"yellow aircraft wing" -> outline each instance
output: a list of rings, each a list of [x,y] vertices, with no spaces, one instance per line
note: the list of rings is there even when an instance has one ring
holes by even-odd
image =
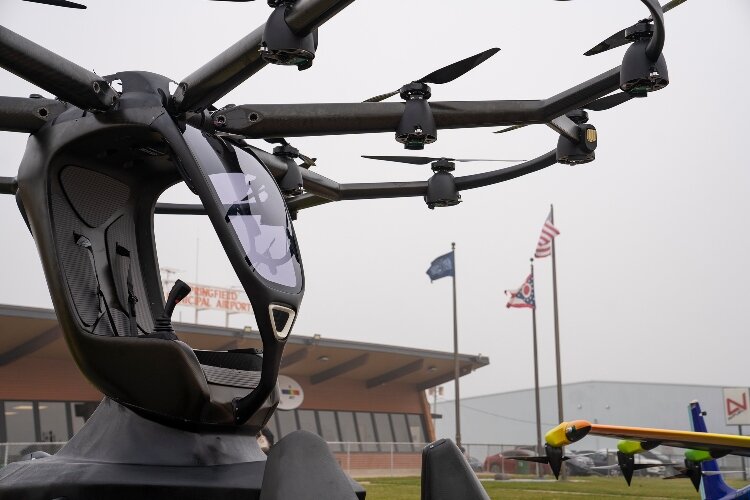
[[[546,442],[551,446],[558,447],[566,446],[580,440],[588,434],[607,437],[645,442],[654,445],[663,445],[711,452],[715,456],[730,454],[750,457],[750,437],[746,436],[660,429],[593,424],[583,419],[570,422],[564,422],[548,432],[545,437]]]

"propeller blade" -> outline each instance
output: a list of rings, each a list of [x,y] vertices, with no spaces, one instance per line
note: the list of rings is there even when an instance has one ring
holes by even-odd
[[[448,159],[448,160],[456,162],[522,162],[527,160],[522,160],[500,159]]]
[[[545,456],[536,456],[532,457],[506,457],[513,460],[521,461],[525,461],[537,463],[548,464],[549,462],[549,458]]]
[[[675,465],[677,464],[668,463],[660,463],[658,464],[634,464],[633,469],[636,470],[644,470],[649,468],[667,466],[671,465]]]
[[[424,157],[412,156],[370,156],[364,155],[361,157],[368,159],[372,159],[376,160],[396,162],[419,165],[425,165],[438,160],[441,158]]]
[[[681,473],[674,475],[670,476],[666,476],[662,479],[666,480],[679,479],[688,478],[689,476],[685,473]]]
[[[687,1],[688,0],[673,0],[662,6],[662,11],[665,13],[669,11]]]
[[[387,93],[376,96],[375,96],[364,101],[362,102],[380,102],[399,93],[400,89],[395,91]]]
[[[311,158],[307,156],[300,154],[299,153],[299,157],[304,163],[306,168],[310,168],[311,167],[316,166],[316,162],[317,158]]]
[[[450,82],[458,78],[479,65],[497,53],[501,49],[497,48],[492,48],[485,51],[449,65],[435,71],[423,77],[417,81],[424,83],[441,84]]]
[[[527,160],[494,159],[464,159],[427,157],[413,156],[371,156],[363,155],[362,158],[411,164],[418,165],[423,165],[441,160],[445,160],[451,162],[522,162]]]
[[[450,82],[458,78],[488,59],[498,52],[500,48],[493,48],[485,51],[439,69],[415,81],[427,84],[442,84]],[[380,102],[399,93],[401,89],[391,92],[375,96],[364,101],[365,102]]]
[[[264,140],[269,143],[273,144],[288,145],[289,143],[283,138],[265,138]]]
[[[495,133],[503,133],[522,128],[526,126],[528,126],[524,124],[521,124],[512,126],[493,132]]]
[[[619,469],[619,465],[615,464],[613,465],[601,466],[597,466],[591,467],[588,469],[593,470],[612,470]]]
[[[633,98],[631,94],[624,92],[620,92],[597,99],[586,105],[582,108],[594,111],[601,111],[610,109],[619,105]]]
[[[696,490],[699,492],[701,480],[704,474],[699,463],[692,463],[686,460],[686,467],[675,467],[680,472],[675,475],[666,477],[663,479],[679,479],[686,478],[690,480]]]
[[[584,53],[585,56],[589,56],[598,54],[611,49],[631,43],[631,41],[626,38],[626,31],[635,27],[635,25],[617,32]]]
[[[534,462],[537,463],[548,464],[556,478],[559,479],[559,475],[561,471],[562,463],[570,458],[565,456],[564,457],[562,448],[552,446],[548,444],[545,444],[545,456],[519,457],[506,457],[514,460]]]
[[[65,7],[69,8],[82,9],[88,8],[84,5],[69,1],[65,0],[24,0],[24,1],[54,6]]]
[[[309,168],[316,165],[316,158],[311,158],[298,152],[297,153],[297,157],[302,160],[304,164],[304,168]],[[281,137],[276,137],[274,138],[264,138],[265,141],[271,144],[278,144],[282,146],[291,146],[286,139]],[[229,1],[236,1],[234,0],[226,0]],[[218,0],[216,1],[222,1]]]
[[[595,55],[611,49],[631,43],[632,42],[625,37],[627,30],[635,28],[637,24],[617,32],[584,53],[587,56]],[[663,14],[667,12],[687,1],[688,0],[673,0],[661,6]],[[651,16],[647,20],[652,21]]]
[[[633,96],[625,92],[620,92],[597,99],[582,107],[592,111],[601,111],[610,109],[619,105],[633,98]],[[524,124],[518,124],[520,125],[515,125],[493,132],[496,134],[504,133],[519,129],[528,126]]]

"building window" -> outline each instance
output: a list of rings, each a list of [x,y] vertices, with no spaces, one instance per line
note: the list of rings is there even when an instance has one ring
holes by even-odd
[[[67,407],[67,403],[61,402],[38,402],[40,426],[40,441],[45,442],[63,442],[69,440]]]
[[[374,444],[377,442],[371,413],[365,412],[356,412],[356,418],[357,428],[359,435],[360,441],[367,444],[362,444],[362,451],[369,452],[374,452],[379,450],[377,444]]]
[[[391,414],[390,417],[394,435],[396,442],[405,443],[410,443],[412,440],[407,426],[407,422],[405,414]],[[411,452],[415,449],[409,444],[400,444],[396,446],[396,451],[401,452]]]
[[[393,442],[394,439],[390,423],[389,415],[385,413],[373,413],[378,442]],[[390,445],[380,445],[380,451],[390,451]]]
[[[336,420],[336,416],[334,411],[318,411],[318,415],[321,431],[321,437],[328,442],[336,442],[341,441]],[[329,445],[331,451],[345,451],[340,444]]]
[[[32,401],[5,401],[4,406],[4,412],[6,431],[6,442],[28,443],[37,441],[34,416],[34,406]]]
[[[336,412],[342,441],[356,443],[360,440],[357,434],[357,430],[354,418],[354,414],[351,412],[338,411],[340,412]],[[359,444],[348,444],[348,451],[357,452],[361,451]]]
[[[417,443],[423,444],[427,442],[425,435],[423,421],[422,416],[417,414],[407,414],[407,420],[408,424],[412,442]]]
[[[70,410],[73,432],[74,435],[82,428],[85,423],[91,416],[98,406],[99,402],[72,402],[70,405]]]
[[[298,409],[289,411],[277,410],[266,425],[274,435],[276,442],[291,432],[302,429],[319,435],[328,442],[335,442],[329,448],[334,452],[389,452],[392,445],[382,443],[399,442],[392,451],[399,452],[419,452],[419,447],[408,443],[423,444],[427,440],[422,416],[418,414],[359,412],[324,410]],[[30,443],[66,441],[80,430],[98,406],[98,402],[0,401],[0,442]],[[22,456],[28,446],[24,445],[12,449],[10,454]],[[52,453],[58,451],[56,446],[45,450]]]
[[[277,416],[278,432],[277,440],[294,431],[298,430],[297,421],[295,411],[284,410],[280,410],[275,412]]]
[[[320,435],[317,424],[314,410],[296,410],[298,418],[299,424],[299,428],[301,429],[315,434]]]

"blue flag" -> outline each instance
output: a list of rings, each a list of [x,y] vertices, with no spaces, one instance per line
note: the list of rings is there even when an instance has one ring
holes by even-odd
[[[450,252],[439,257],[433,260],[429,268],[426,272],[432,281],[449,276],[455,276],[454,271],[454,253]]]

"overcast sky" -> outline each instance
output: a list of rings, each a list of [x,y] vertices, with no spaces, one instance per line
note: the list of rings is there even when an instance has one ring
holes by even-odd
[[[671,84],[664,90],[606,112],[590,113],[600,135],[595,163],[574,167],[559,165],[500,185],[464,192],[462,205],[429,211],[421,199],[350,201],[302,211],[295,225],[305,265],[306,295],[293,333],[452,351],[451,279],[430,282],[425,272],[430,262],[456,242],[460,352],[490,356],[490,366],[462,379],[462,395],[477,395],[529,387],[533,384],[531,311],[506,309],[503,290],[521,285],[550,203],[555,203],[561,336],[564,381],[620,380],[749,386],[750,340],[747,323],[750,274],[747,221],[750,204],[750,170],[743,156],[747,141],[750,2],[746,0],[692,0],[667,14],[666,56]],[[314,66],[305,72],[270,65],[217,103],[353,102],[386,92],[445,65],[496,45],[503,51],[457,81],[433,88],[433,100],[544,99],[621,64],[623,47],[591,58],[580,55],[604,38],[648,14],[638,0],[556,2],[544,0],[438,2],[391,0],[358,0],[323,27]],[[121,70],[149,70],[180,80],[268,18],[270,10],[264,1],[242,4],[189,0],[87,1],[88,11],[60,9],[13,0],[0,1],[1,24],[103,76]],[[427,180],[430,168],[361,160],[360,155],[405,154],[389,134],[294,139],[293,145],[318,160],[317,172],[341,182]],[[157,243],[161,265],[181,269],[180,278],[195,281],[197,246],[200,283],[229,286],[238,284],[207,218],[157,215]],[[51,304],[36,250],[11,197],[1,198],[2,224],[0,303],[47,307]],[[439,132],[439,140],[423,152],[432,156],[530,159],[555,148],[557,136],[543,125],[495,136],[492,128]],[[550,258],[537,262],[537,293],[542,385],[555,382]],[[15,176],[27,140],[23,134],[0,133],[0,176]],[[0,95],[17,96],[46,92],[0,69]],[[176,187],[164,195],[163,202],[196,202],[187,189]],[[496,164],[458,164],[458,176],[496,168]],[[251,317],[233,317],[232,325],[253,324]],[[224,321],[206,314],[206,322]]]

